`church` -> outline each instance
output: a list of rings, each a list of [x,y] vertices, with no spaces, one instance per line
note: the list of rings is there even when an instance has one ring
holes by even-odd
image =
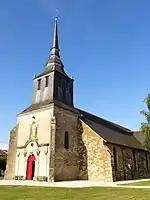
[[[17,115],[17,121],[15,126],[10,133],[9,146],[5,176],[5,180],[22,180],[45,181],[51,182],[58,181],[81,180],[91,180],[112,181],[136,179],[150,177],[150,152],[142,146],[143,140],[143,136],[141,132],[136,132],[82,110],[75,107],[73,100],[73,88],[74,80],[65,73],[65,69],[60,57],[59,46],[57,18],[54,25],[54,32],[52,44],[49,57],[45,65],[43,70],[39,75],[35,75],[33,81],[33,95],[31,105],[23,111]]]

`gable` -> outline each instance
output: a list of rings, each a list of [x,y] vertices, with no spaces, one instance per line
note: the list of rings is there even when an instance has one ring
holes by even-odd
[[[101,137],[108,142],[120,145],[131,147],[131,148],[144,149],[141,142],[138,141],[134,136],[133,132],[130,130],[108,121],[103,119],[81,110],[78,111],[81,113],[81,120],[86,124],[95,132]]]

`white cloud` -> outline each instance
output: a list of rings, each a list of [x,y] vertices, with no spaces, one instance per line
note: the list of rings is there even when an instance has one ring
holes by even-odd
[[[8,150],[8,144],[2,143],[0,143],[0,149],[4,150]]]

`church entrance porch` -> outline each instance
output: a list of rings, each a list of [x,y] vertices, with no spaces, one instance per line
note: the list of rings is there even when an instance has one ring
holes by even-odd
[[[29,156],[27,162],[26,179],[27,180],[33,180],[35,169],[35,157],[33,154]]]

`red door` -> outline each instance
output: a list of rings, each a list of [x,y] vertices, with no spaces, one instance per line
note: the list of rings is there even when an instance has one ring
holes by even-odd
[[[29,156],[27,162],[26,179],[27,180],[33,180],[35,167],[35,157],[33,154]]]

